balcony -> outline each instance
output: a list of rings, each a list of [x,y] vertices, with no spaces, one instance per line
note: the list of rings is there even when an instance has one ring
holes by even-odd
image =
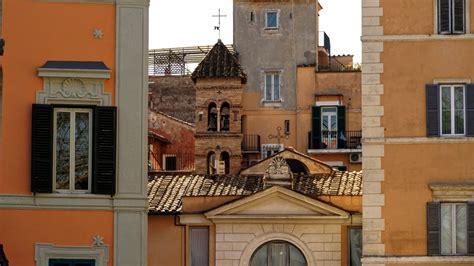
[[[320,141],[317,143],[313,143],[312,132],[308,132],[308,150],[317,150],[322,153],[327,152],[335,152],[339,153],[344,152],[356,152],[361,151],[362,147],[362,131],[361,130],[357,131],[324,131],[320,132]]]
[[[157,154],[150,151],[149,153],[148,168],[149,172],[190,172],[194,171],[195,167],[195,161],[194,154],[190,153],[184,153],[162,154]]]
[[[243,137],[241,149],[242,149],[242,153],[260,153],[261,151],[260,135],[252,134],[250,135],[244,135]]]

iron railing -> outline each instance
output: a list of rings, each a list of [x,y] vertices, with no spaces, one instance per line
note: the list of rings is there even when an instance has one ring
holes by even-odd
[[[358,131],[326,131],[316,132],[317,136],[316,135],[314,139],[312,132],[308,132],[308,149],[362,149],[362,144],[361,140],[362,138],[362,131],[360,130]]]
[[[252,134],[250,135],[245,135],[243,136],[242,147],[242,152],[245,153],[256,153],[261,152],[260,137],[259,135]]]
[[[186,171],[193,171],[195,168],[195,161],[194,154],[190,153],[184,153],[162,154],[157,154],[151,151],[149,153],[148,167],[150,172],[163,172]]]

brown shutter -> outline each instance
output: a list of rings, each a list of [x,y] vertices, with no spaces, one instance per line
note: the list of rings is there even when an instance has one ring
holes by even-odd
[[[441,235],[440,231],[441,225],[441,210],[440,206],[441,206],[439,202],[428,202],[427,205],[427,245],[428,255],[440,255],[441,247]]]
[[[438,0],[438,32],[441,34],[450,34],[451,32],[451,14],[450,10],[451,0]]]
[[[440,136],[440,113],[439,94],[439,90],[437,85],[429,84],[426,87],[426,118],[427,132],[427,136]]]
[[[51,105],[37,104],[33,104],[32,109],[32,138],[31,161],[31,191],[35,193],[37,192],[44,193],[52,193],[52,167],[53,145],[53,109]]]
[[[467,234],[468,244],[468,255],[474,255],[474,202],[470,202],[468,203],[467,220],[467,226],[468,230]]]
[[[109,107],[97,106],[94,111],[94,120],[93,165],[92,193],[99,194],[108,194],[112,195],[115,194],[116,178],[116,107]]]
[[[453,32],[456,33],[461,34],[465,33],[465,0],[453,0],[453,25]]]
[[[469,136],[474,136],[474,84],[467,84],[466,87],[466,135]]]

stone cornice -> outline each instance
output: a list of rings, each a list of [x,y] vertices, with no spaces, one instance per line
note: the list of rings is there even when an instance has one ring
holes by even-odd
[[[456,183],[433,183],[429,185],[429,186],[432,191],[434,199],[440,201],[474,201],[474,182],[458,182]]]

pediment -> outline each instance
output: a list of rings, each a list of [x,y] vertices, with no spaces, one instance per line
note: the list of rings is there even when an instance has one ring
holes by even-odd
[[[329,173],[332,171],[332,167],[320,161],[310,157],[295,150],[291,148],[286,148],[286,149],[251,166],[241,171],[239,175],[259,175],[263,176],[268,168],[271,162],[274,157],[278,156],[282,157],[287,160],[294,160],[299,162],[303,164],[307,168],[308,174],[320,174]]]
[[[221,219],[258,219],[262,220],[269,219],[309,219],[313,220],[320,219],[347,219],[350,215],[345,211],[323,202],[282,187],[275,186],[265,190],[230,203],[210,211],[205,214],[208,219],[216,220]]]

